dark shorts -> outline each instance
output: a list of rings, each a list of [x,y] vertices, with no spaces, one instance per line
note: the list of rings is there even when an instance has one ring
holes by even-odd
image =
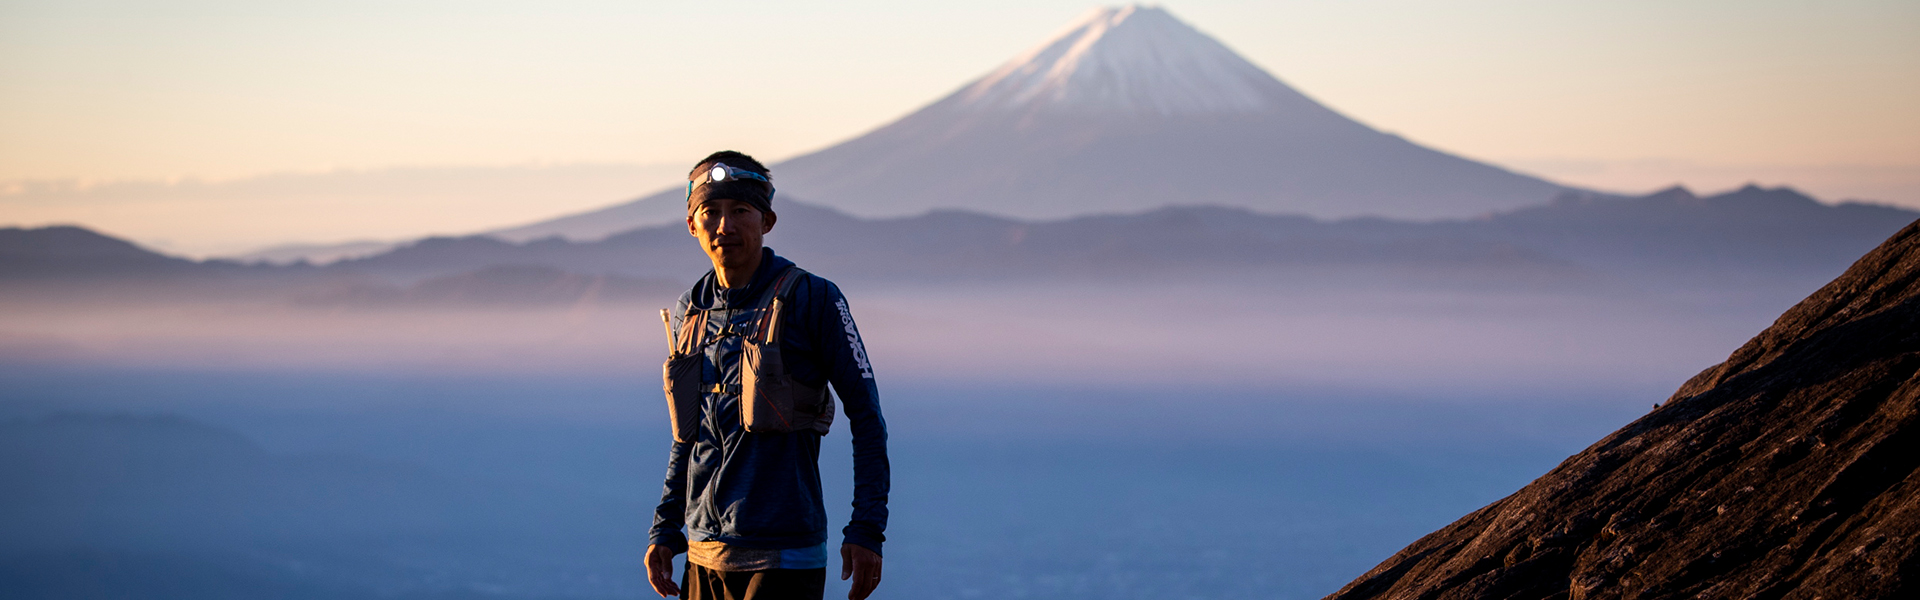
[[[689,600],[819,600],[823,599],[826,576],[826,568],[804,569],[775,569],[759,571],[720,571],[710,569],[688,562],[682,585],[682,598]]]

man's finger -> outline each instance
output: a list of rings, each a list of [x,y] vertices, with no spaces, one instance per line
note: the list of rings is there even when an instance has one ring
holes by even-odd
[[[854,565],[852,577],[856,578],[849,592],[848,600],[863,600],[873,592],[881,580],[881,562],[878,557],[868,552],[862,552],[857,550],[851,553],[856,557],[851,561]]]
[[[878,571],[869,561],[861,561],[855,569],[854,576],[858,578],[850,590],[849,595],[849,600],[864,600],[875,590],[880,579]]]
[[[854,557],[849,547],[844,544],[840,549],[842,568],[841,579],[844,581],[849,579],[853,572],[853,567]]]
[[[863,600],[869,596],[874,588],[874,582],[870,577],[862,576],[861,581],[850,589],[849,600]]]
[[[650,568],[649,579],[650,587],[659,595],[663,597],[669,596],[666,586],[657,570]]]
[[[681,591],[678,586],[672,579],[670,575],[663,575],[655,580],[654,585],[655,591],[663,597],[675,597],[680,595]]]
[[[656,546],[650,546],[645,559],[650,584],[656,593],[663,597],[679,596],[681,591],[672,579],[672,554],[661,550]]]

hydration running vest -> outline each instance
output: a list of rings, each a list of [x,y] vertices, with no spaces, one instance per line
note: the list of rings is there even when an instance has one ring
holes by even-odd
[[[824,383],[816,388],[794,379],[785,367],[780,342],[780,318],[796,283],[806,272],[796,266],[789,266],[748,310],[755,312],[750,326],[743,329],[732,325],[732,311],[717,338],[707,339],[707,310],[689,307],[678,332],[673,332],[668,309],[661,309],[671,351],[663,367],[664,392],[667,398],[674,440],[678,443],[693,442],[701,419],[705,393],[738,393],[742,425],[750,433],[783,433],[810,429],[824,436],[830,430],[835,408]],[[740,385],[731,386],[703,380],[705,348],[729,335],[742,336]]]

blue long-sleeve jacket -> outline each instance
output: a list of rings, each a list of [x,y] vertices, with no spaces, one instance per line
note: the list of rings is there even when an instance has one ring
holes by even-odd
[[[809,430],[786,433],[749,433],[742,427],[738,393],[708,391],[703,394],[703,412],[694,440],[672,445],[665,482],[650,534],[650,543],[684,552],[688,537],[746,548],[778,549],[810,547],[826,542],[826,521],[818,465],[821,435]],[[880,553],[888,516],[887,503],[890,481],[886,430],[870,365],[844,296],[831,281],[809,274],[797,282],[781,320],[782,352],[787,369],[799,382],[817,387],[829,382],[844,412],[853,437],[855,486],[852,517],[842,532],[846,541]],[[722,288],[711,270],[681,297],[671,315],[673,330],[678,331],[690,307],[709,311],[707,337],[715,341],[706,348],[702,384],[729,384],[734,391],[741,382],[741,337],[718,335],[728,321],[747,327],[755,300],[791,262],[765,248],[761,265],[746,288]]]

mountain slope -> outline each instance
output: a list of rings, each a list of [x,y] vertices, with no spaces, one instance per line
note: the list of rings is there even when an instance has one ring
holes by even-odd
[[[1565,187],[1428,148],[1357,122],[1317,103],[1159,7],[1132,6],[1091,10],[1054,38],[924,108],[851,140],[772,166],[779,190],[863,217],[902,217],[936,209],[960,209],[1026,219],[1055,219],[1099,213],[1132,212],[1179,204],[1208,204],[1328,218],[1368,215],[1420,219],[1467,216],[1545,202]],[[635,227],[677,220],[683,213],[681,189],[670,189],[620,206],[497,232],[515,241],[555,235],[584,240]]]
[[[632,201],[586,212],[573,214],[520,226],[487,232],[483,235],[515,242],[524,242],[552,237],[559,237],[576,241],[595,241],[619,233],[639,228],[681,223],[687,214],[685,190],[684,186],[676,186]],[[784,212],[791,194],[781,193],[775,197],[779,210]]]
[[[1367,598],[1904,598],[1920,591],[1920,419],[1920,222],[1903,229],[1716,366],[1696,376],[1652,413],[1617,431],[1524,488],[1416,542],[1329,598],[1344,600]]]
[[[63,277],[91,275],[117,276],[156,273],[174,273],[192,270],[197,266],[194,262],[153,252],[127,241],[75,226],[52,226],[28,229],[14,227],[0,228],[0,279]]]
[[[1057,38],[924,109],[854,140],[780,164],[775,177],[787,188],[859,215],[906,215],[934,208],[963,208],[1026,218],[1057,218],[1098,212],[1135,211],[1173,204],[1217,204],[1322,217],[1370,215],[1409,218],[1458,217],[1543,202],[1562,187],[1436,151],[1369,128],[1316,103],[1160,8],[1134,7],[1094,10]]]

